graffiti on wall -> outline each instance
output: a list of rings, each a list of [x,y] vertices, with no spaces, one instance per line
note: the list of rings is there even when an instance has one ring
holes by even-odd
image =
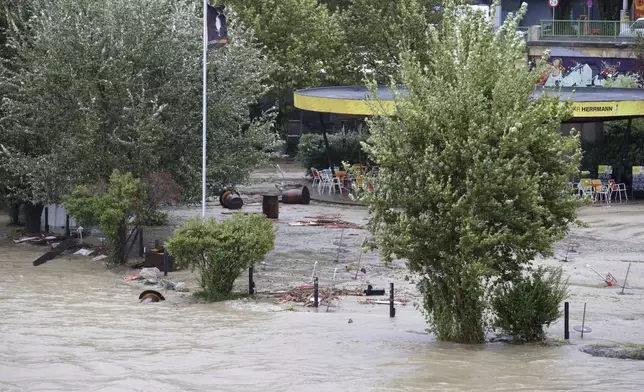
[[[542,86],[577,87],[603,86],[607,80],[623,76],[631,77],[635,80],[639,81],[639,76],[634,72],[637,68],[636,59],[622,58],[571,57],[553,57],[548,60],[546,72],[542,76],[538,84]],[[533,65],[536,58],[531,61]]]
[[[633,1],[634,15],[634,20],[636,20],[644,17],[644,0],[635,0]]]

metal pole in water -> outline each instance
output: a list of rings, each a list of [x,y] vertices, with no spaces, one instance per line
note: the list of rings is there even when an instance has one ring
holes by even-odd
[[[314,284],[313,282],[314,293],[313,291],[314,299],[314,307],[317,308],[318,308],[319,303],[318,298],[319,293],[318,290],[318,279],[319,278],[315,277],[313,279]]]
[[[167,249],[164,249],[164,276],[166,276],[168,275],[169,263],[169,255]]]
[[[337,253],[335,261],[337,263],[339,262],[339,258],[340,252],[342,245],[343,240],[344,228],[342,228],[340,241],[338,247]]]
[[[253,278],[253,267],[250,267],[249,270],[249,293],[250,295],[254,295],[255,291],[255,286]]]
[[[312,282],[315,278],[315,275],[317,264],[319,262],[315,261],[313,270],[311,280]]]
[[[360,270],[361,261],[362,253],[362,249],[360,249],[358,264],[356,270],[355,277],[354,275],[354,280],[357,280],[358,273]]]
[[[328,312],[330,305],[331,296],[333,295],[335,285],[335,281],[337,270],[337,268],[335,268],[334,271],[332,285],[331,291],[327,299],[327,307],[326,311]]]
[[[390,307],[390,318],[396,317],[395,316],[396,310],[394,306],[394,283],[390,283],[390,299],[389,303]]]
[[[569,339],[569,302],[565,302],[564,305],[564,339],[567,340]]]
[[[588,304],[584,303],[584,308],[582,320],[581,337],[583,339],[585,324],[586,306]]]
[[[624,290],[626,286],[627,282],[627,279],[630,271],[631,263],[630,261],[629,263],[626,275],[623,283],[622,288],[621,294],[624,294]]]

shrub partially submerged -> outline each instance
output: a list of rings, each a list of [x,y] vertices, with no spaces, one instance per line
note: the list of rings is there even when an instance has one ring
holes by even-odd
[[[167,249],[175,258],[179,266],[199,270],[199,283],[205,298],[209,300],[216,300],[228,297],[233,289],[234,282],[243,271],[253,266],[262,260],[268,252],[274,248],[275,233],[271,223],[261,214],[236,214],[230,219],[218,224],[214,218],[204,220],[197,218],[191,219],[176,230],[172,238],[166,244]]]
[[[568,280],[563,278],[563,271],[561,267],[548,267],[540,266],[522,279],[514,282],[501,283],[496,289],[492,301],[492,308],[496,314],[495,327],[507,334],[512,336],[515,341],[522,341],[531,342],[544,340],[546,336],[544,328],[561,316],[559,305],[568,296]]]

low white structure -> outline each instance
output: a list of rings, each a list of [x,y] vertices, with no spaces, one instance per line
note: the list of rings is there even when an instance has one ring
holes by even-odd
[[[45,214],[48,213],[48,217],[49,231],[54,232],[64,232],[65,228],[67,213],[66,209],[61,205],[52,204],[46,206],[43,210],[41,217],[41,229],[45,231]],[[73,230],[77,227],[77,223],[74,219],[70,217],[69,222],[70,229]]]

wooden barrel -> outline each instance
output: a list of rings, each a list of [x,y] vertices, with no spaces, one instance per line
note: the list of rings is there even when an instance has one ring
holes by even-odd
[[[228,190],[224,190],[220,196],[220,204],[225,208],[231,209],[235,210],[243,208],[243,201],[240,196],[239,193]]]
[[[286,204],[310,204],[310,193],[307,187],[305,186],[299,189],[294,189],[283,192],[281,196],[282,198],[282,202]]]
[[[278,196],[274,195],[264,195],[263,198],[262,211],[267,218],[274,219],[278,219],[279,213],[279,203]]]

